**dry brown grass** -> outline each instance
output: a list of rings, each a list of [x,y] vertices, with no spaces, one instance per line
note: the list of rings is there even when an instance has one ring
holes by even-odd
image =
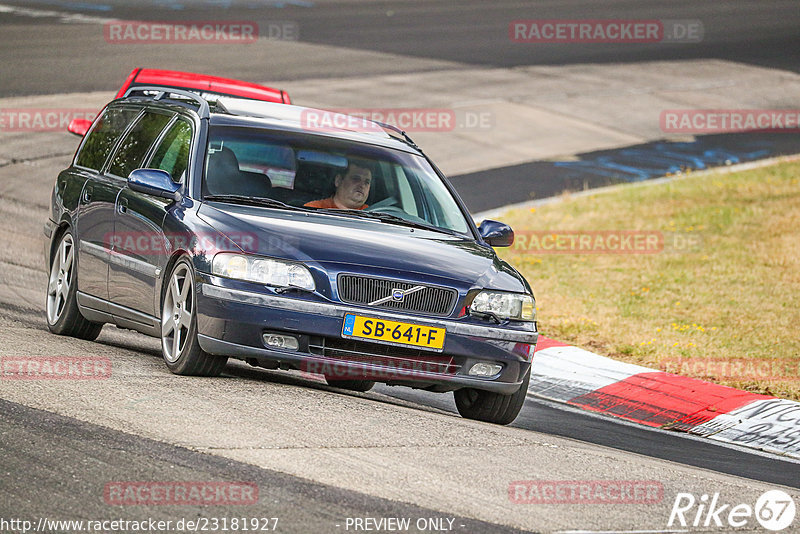
[[[628,187],[579,199],[566,196],[562,202],[528,210],[514,210],[501,218],[521,234],[527,231],[647,230],[698,238],[701,242],[694,249],[653,254],[541,254],[531,250],[497,249],[502,257],[517,267],[528,279],[536,293],[541,333],[624,361],[674,371],[744,389],[800,400],[800,171],[800,163],[785,163],[745,172],[691,176],[663,184]],[[763,367],[745,367],[729,377],[713,365],[740,358]],[[692,363],[675,367],[678,360]]]

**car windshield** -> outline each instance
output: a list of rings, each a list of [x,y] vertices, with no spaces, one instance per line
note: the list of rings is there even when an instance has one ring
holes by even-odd
[[[369,216],[385,222],[416,224],[449,232],[469,234],[469,227],[464,215],[442,180],[424,157],[398,150],[324,136],[253,128],[216,126],[210,129],[203,192],[205,198],[223,200],[229,195],[232,201],[245,198],[274,200],[290,206],[311,209],[330,209],[332,214]]]

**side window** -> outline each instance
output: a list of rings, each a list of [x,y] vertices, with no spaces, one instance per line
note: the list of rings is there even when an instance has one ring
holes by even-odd
[[[141,167],[148,150],[172,117],[167,114],[151,112],[146,112],[138,121],[123,140],[114,156],[109,170],[110,174],[127,178],[131,171]]]
[[[192,135],[192,127],[188,120],[178,119],[169,130],[157,148],[148,167],[166,171],[170,173],[174,181],[179,182],[183,182],[185,178],[185,173],[188,167]]]
[[[100,170],[118,138],[128,125],[138,114],[140,110],[130,109],[107,109],[84,143],[76,160],[76,165],[96,170]]]

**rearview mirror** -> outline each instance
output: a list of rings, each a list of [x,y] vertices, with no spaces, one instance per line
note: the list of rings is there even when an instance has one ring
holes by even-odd
[[[76,118],[71,120],[68,126],[67,130],[71,133],[83,137],[89,129],[91,127],[92,121],[86,119]]]
[[[492,220],[483,220],[479,226],[478,230],[481,236],[486,243],[494,247],[504,247],[512,245],[514,241],[514,231],[510,226],[504,223]]]
[[[346,157],[335,154],[324,152],[309,150],[300,150],[297,154],[297,160],[300,162],[326,165],[342,169],[346,169],[348,166],[348,160]]]
[[[128,186],[131,190],[154,196],[176,200],[180,200],[181,196],[178,191],[182,185],[173,181],[170,173],[157,169],[137,169],[131,172],[127,180]]]

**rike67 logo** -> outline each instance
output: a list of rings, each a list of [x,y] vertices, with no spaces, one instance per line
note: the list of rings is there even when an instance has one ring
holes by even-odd
[[[679,526],[684,527],[723,528],[726,532],[733,528],[757,528],[756,522],[764,529],[776,532],[785,530],[793,524],[796,513],[796,506],[792,497],[782,490],[770,490],[761,495],[756,501],[754,506],[744,503],[736,504],[724,502],[718,492],[712,495],[704,494],[698,498],[689,493],[678,493],[673,504],[667,527]]]

